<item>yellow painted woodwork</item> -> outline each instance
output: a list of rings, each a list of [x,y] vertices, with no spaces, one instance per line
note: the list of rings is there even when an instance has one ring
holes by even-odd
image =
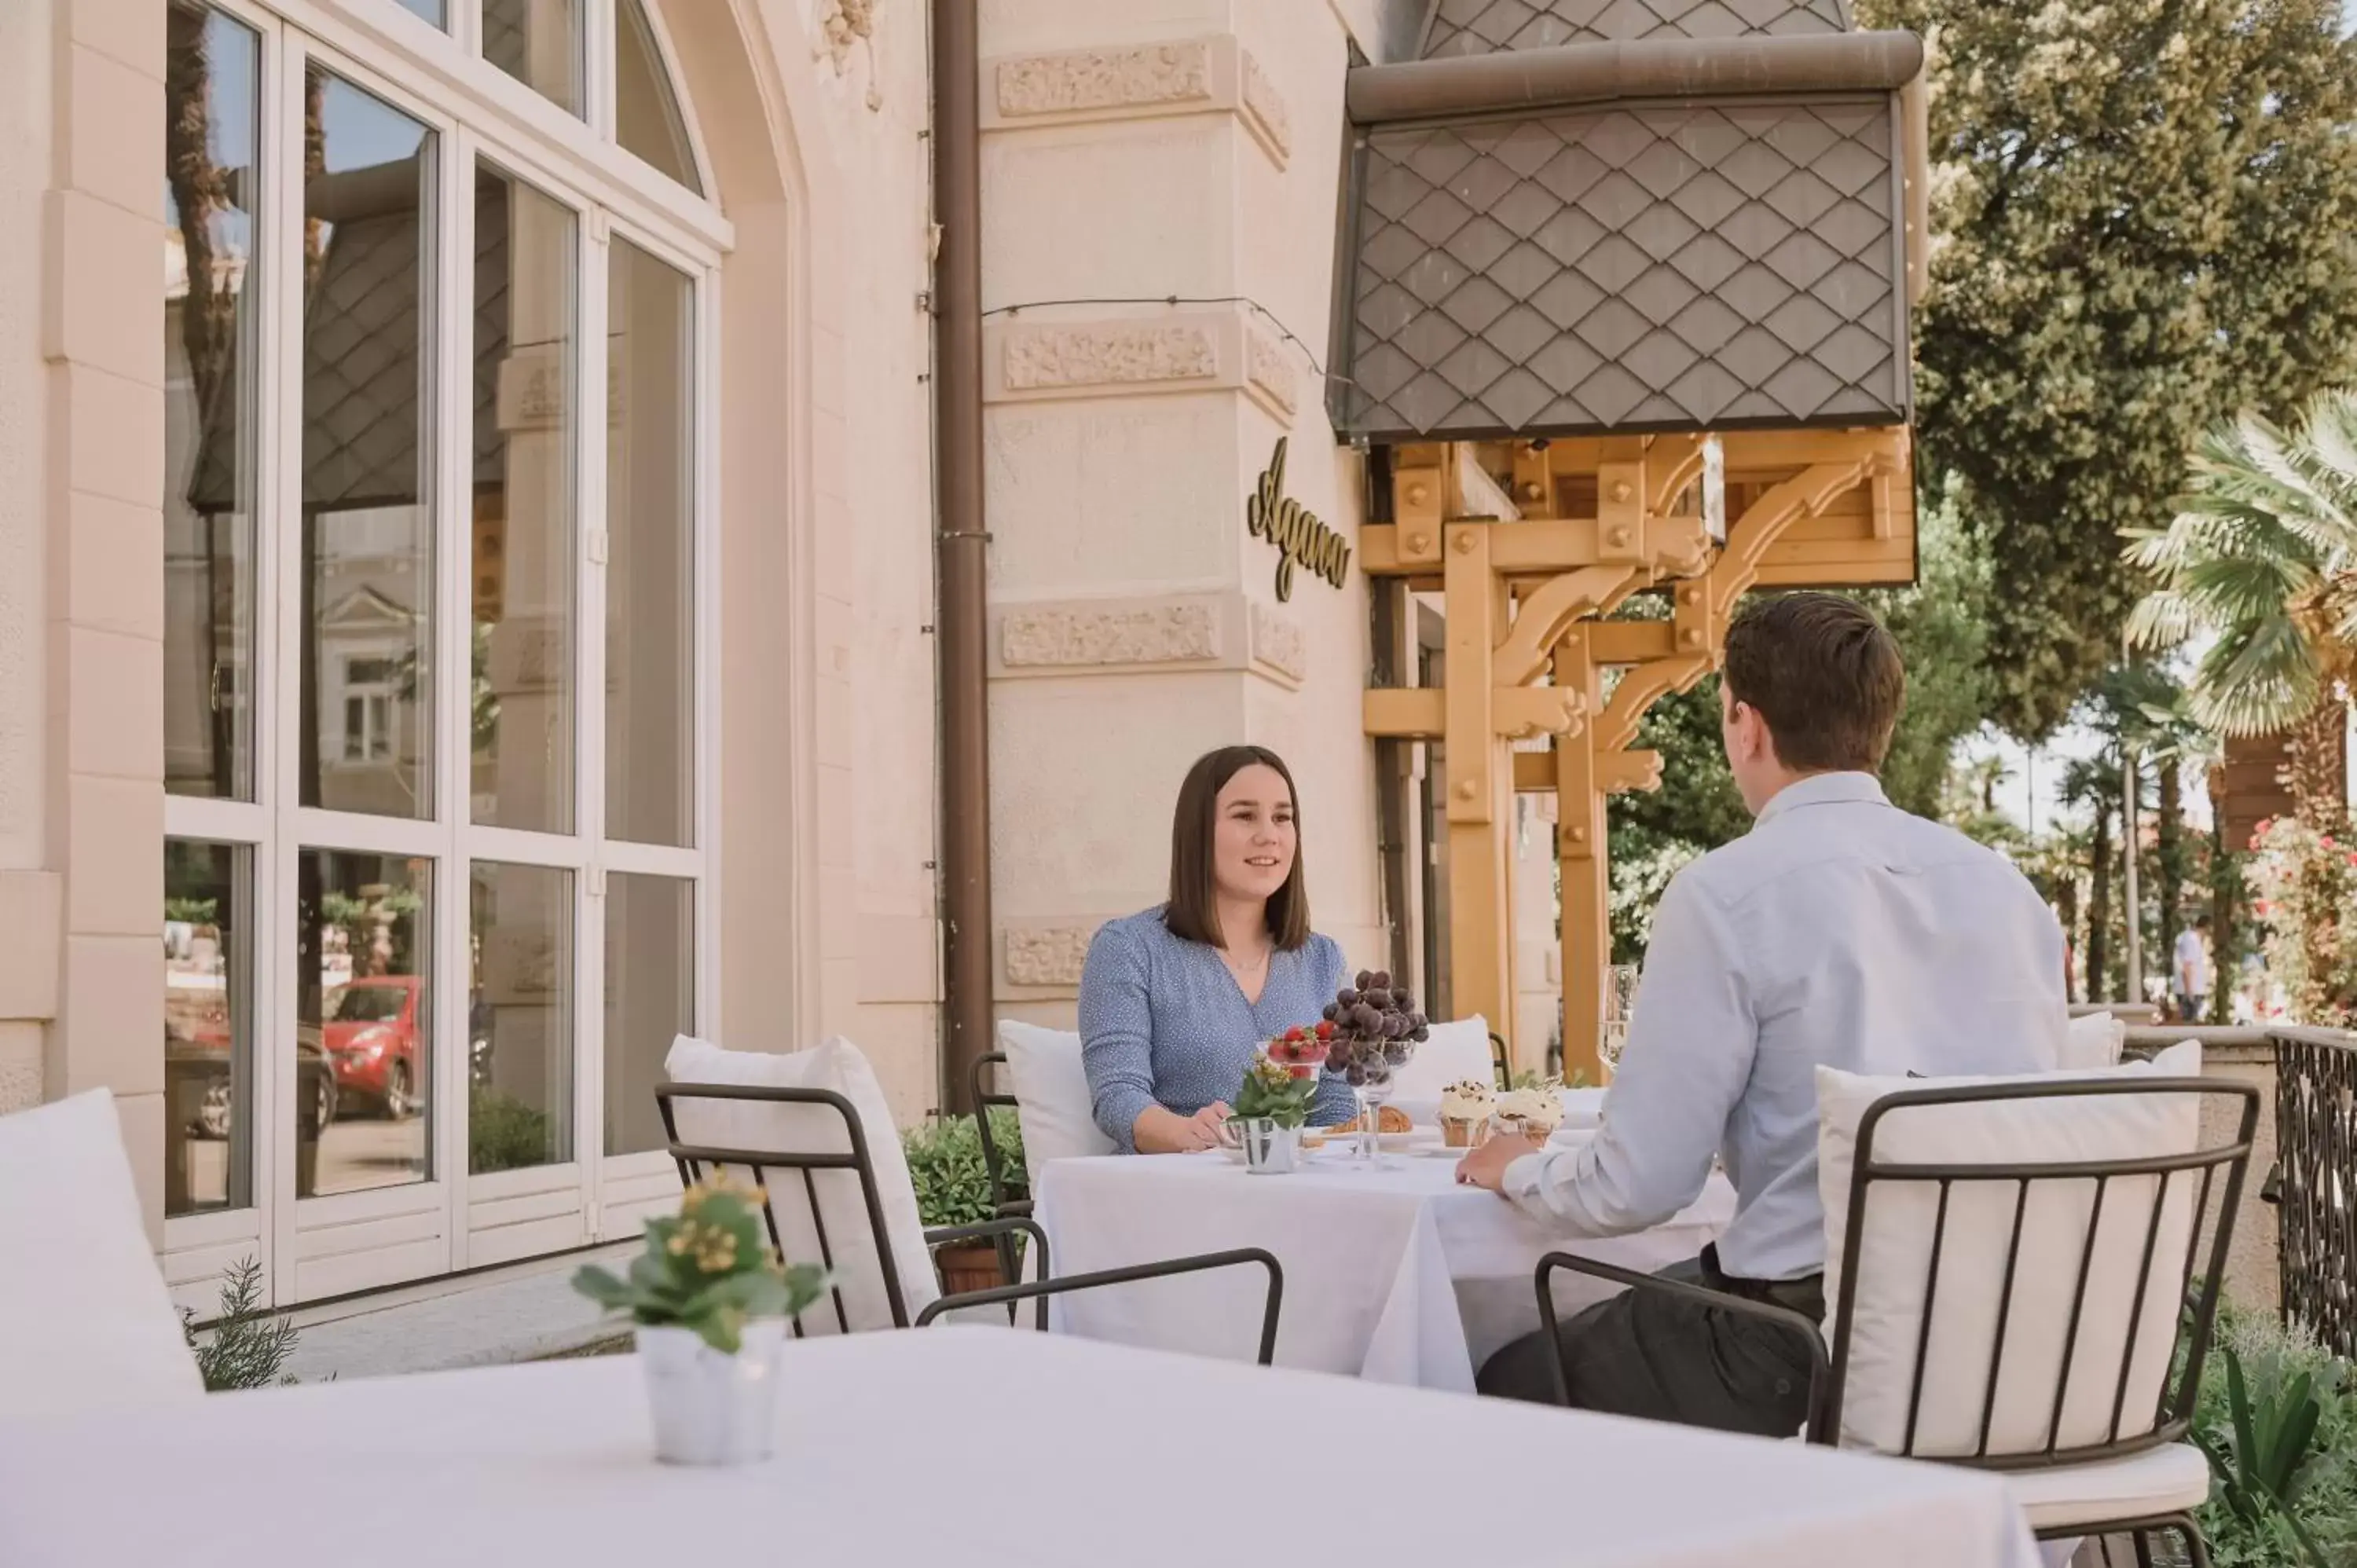
[[[1394,450],[1392,524],[1361,528],[1358,552],[1363,570],[1443,594],[1448,619],[1446,682],[1438,689],[1369,690],[1363,725],[1370,736],[1447,742],[1453,1010],[1488,1017],[1518,1066],[1537,1066],[1537,1043],[1516,1040],[1512,832],[1514,792],[1555,792],[1561,894],[1566,1071],[1594,1069],[1603,976],[1609,960],[1607,797],[1660,785],[1661,755],[1631,747],[1644,713],[1665,693],[1689,689],[1719,666],[1728,618],[1742,595],[1759,586],[1842,586],[1910,581],[1914,571],[1916,519],[1905,430],[1735,431],[1720,437],[1729,515],[1727,544],[1712,546],[1695,510],[1706,437],[1699,434],[1404,446]],[[1667,587],[1669,619],[1606,620],[1633,592]],[[1509,740],[1551,735],[1547,752],[1512,751]],[[1623,671],[1607,702],[1602,672]]]

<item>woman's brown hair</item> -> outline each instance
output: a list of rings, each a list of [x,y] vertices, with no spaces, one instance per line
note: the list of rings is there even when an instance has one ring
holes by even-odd
[[[1296,852],[1286,881],[1266,901],[1267,928],[1277,950],[1291,951],[1305,946],[1311,933],[1304,865],[1298,839],[1299,809],[1297,789],[1285,762],[1272,751],[1254,746],[1234,746],[1207,753],[1191,767],[1179,790],[1173,822],[1169,896],[1163,920],[1173,935],[1218,947],[1225,946],[1218,919],[1214,843],[1219,796],[1236,773],[1254,765],[1268,767],[1283,779],[1293,804],[1297,833]]]

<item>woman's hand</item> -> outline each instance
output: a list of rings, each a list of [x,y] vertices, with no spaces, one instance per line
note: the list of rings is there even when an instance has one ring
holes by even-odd
[[[1219,1146],[1221,1128],[1231,1113],[1225,1101],[1216,1101],[1189,1118],[1157,1105],[1142,1112],[1133,1125],[1133,1142],[1139,1154],[1192,1153]]]

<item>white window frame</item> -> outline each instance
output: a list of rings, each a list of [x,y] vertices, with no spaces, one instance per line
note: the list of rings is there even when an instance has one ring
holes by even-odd
[[[613,0],[584,0],[586,114],[576,118],[475,54],[481,0],[451,0],[447,35],[386,0],[206,0],[260,36],[255,346],[253,655],[250,670],[255,800],[167,796],[165,834],[248,848],[238,940],[252,974],[241,1047],[250,1083],[253,1207],[167,1219],[165,1273],[187,1304],[208,1309],[219,1273],[243,1256],[261,1259],[270,1304],[283,1306],[632,1234],[643,1208],[676,1189],[675,1169],[663,1152],[604,1155],[604,886],[608,868],[691,882],[695,1023],[712,1033],[718,1002],[717,904],[718,287],[732,228],[714,206],[613,145]],[[282,281],[299,275],[301,81],[312,59],[435,132],[433,469],[435,675],[428,693],[434,810],[428,820],[383,818],[301,806],[294,737],[301,721],[299,679],[301,295]],[[571,209],[576,220],[573,584],[574,832],[557,834],[479,825],[471,821],[472,453],[472,193],[478,165],[492,167]],[[687,276],[693,298],[694,400],[688,463],[694,607],[692,848],[605,839],[606,282],[616,233]],[[310,848],[430,859],[429,1174],[422,1182],[296,1200],[295,1197],[295,913],[298,856]],[[470,865],[479,861],[562,868],[572,876],[573,1159],[474,1178],[467,1174]],[[658,0],[643,0],[686,127],[700,185],[714,188],[693,106],[682,89]],[[345,763],[341,743],[321,746],[323,766],[378,766],[391,758]]]

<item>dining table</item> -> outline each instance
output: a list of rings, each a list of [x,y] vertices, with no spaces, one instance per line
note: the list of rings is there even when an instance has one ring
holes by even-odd
[[[976,1568],[1195,1568],[1207,1559],[1401,1568],[1477,1562],[1486,1568],[2033,1568],[2039,1559],[2001,1479],[1960,1468],[1132,1348],[1006,1327],[957,1326],[791,1341],[780,1356],[772,1455],[737,1468],[692,1468],[657,1464],[637,1359],[616,1356],[201,1396],[165,1406],[0,1422],[0,1562],[11,1568],[486,1568],[805,1563]]]
[[[1261,1248],[1278,1259],[1284,1280],[1275,1364],[1463,1393],[1474,1390],[1476,1370],[1491,1353],[1542,1324],[1533,1275],[1542,1256],[1560,1250],[1648,1273],[1696,1257],[1733,1216],[1735,1192],[1715,1170],[1694,1202],[1674,1217],[1640,1232],[1609,1239],[1572,1239],[1485,1189],[1458,1185],[1454,1172],[1462,1152],[1444,1148],[1437,1128],[1421,1127],[1391,1142],[1381,1169],[1355,1158],[1356,1137],[1332,1140],[1287,1175],[1249,1172],[1235,1151],[1051,1160],[1033,1173],[1034,1217],[1048,1236],[1051,1270],[1060,1277],[1241,1248]],[[1054,1298],[1050,1326],[1084,1338],[1215,1357],[1249,1358],[1256,1352],[1264,1294],[1260,1271],[1231,1270],[1146,1281]],[[1617,1288],[1588,1276],[1558,1271],[1553,1296],[1565,1316],[1609,1296]],[[1566,1126],[1550,1145],[1568,1152],[1595,1133]]]

